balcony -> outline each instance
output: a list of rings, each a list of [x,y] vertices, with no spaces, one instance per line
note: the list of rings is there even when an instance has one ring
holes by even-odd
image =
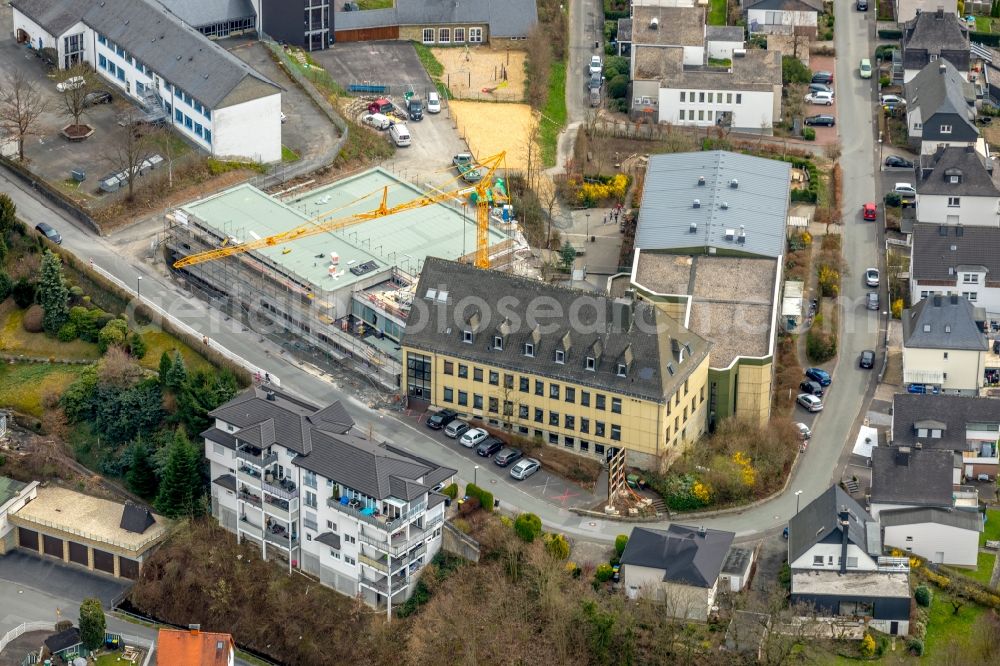
[[[276,453],[272,453],[264,455],[256,455],[250,451],[239,449],[236,452],[236,457],[260,469],[263,469],[273,463],[277,462],[278,457]]]
[[[966,508],[977,509],[979,496],[977,487],[972,486],[953,486],[953,505],[957,508]]]
[[[289,549],[289,543],[288,532],[283,529],[272,526],[270,529],[264,531],[264,537],[268,543],[274,544],[287,550]],[[294,548],[298,546],[299,540],[295,535],[291,540],[291,547]]]
[[[387,583],[387,578],[382,576],[379,581],[367,576],[363,575],[359,579],[360,584],[370,588],[374,589],[383,594],[388,594],[389,587]],[[397,576],[391,578],[393,594],[394,595],[405,590],[408,585],[408,581],[405,576]]]
[[[426,511],[426,503],[422,502],[390,520],[384,515],[374,513],[372,509],[361,508],[360,504],[354,506],[342,503],[339,498],[332,497],[327,500],[327,506],[371,525],[379,529],[387,531],[396,531],[421,515]]]
[[[248,521],[246,517],[242,517],[238,522],[238,530],[254,537],[259,540],[262,539],[262,535],[263,531],[261,527]]]
[[[241,489],[237,496],[240,501],[246,502],[258,508],[262,507],[261,506],[261,500],[260,496],[254,495],[242,488]]]
[[[260,472],[249,466],[240,465],[237,469],[236,475],[239,480],[254,487],[260,487],[262,480]]]
[[[358,557],[359,562],[372,567],[385,574],[387,574],[389,570],[388,563],[388,557],[384,555],[379,558],[375,558],[361,554]]]
[[[265,495],[264,498],[263,508],[267,514],[277,517],[286,521],[292,520],[297,512],[291,509],[291,502],[288,500],[280,499]]]

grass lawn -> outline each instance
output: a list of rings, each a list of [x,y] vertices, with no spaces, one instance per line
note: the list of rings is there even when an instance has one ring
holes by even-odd
[[[47,394],[60,395],[85,369],[87,365],[68,365],[39,363],[35,364],[20,363],[0,365],[0,406],[6,406],[18,411],[40,418],[43,412],[42,398]]]
[[[419,60],[432,79],[438,79],[444,75],[444,66],[436,58],[430,50],[430,48],[424,44],[414,43],[414,47]]]
[[[934,595],[930,610],[930,616],[925,639],[925,657],[935,658],[935,650],[942,650],[951,638],[956,638],[960,641],[964,642],[968,639],[974,622],[985,611],[983,607],[966,602],[955,615],[949,596],[937,589],[933,588]]]
[[[961,570],[964,575],[985,585],[989,585],[996,560],[996,554],[990,553],[979,553],[976,571],[966,570]]]
[[[984,526],[984,531],[980,537],[979,546],[984,548],[986,540],[1000,540],[1000,509],[991,509],[986,511],[986,522]]]
[[[708,25],[721,26],[727,25],[727,0],[711,0],[708,21],[707,20]]]
[[[214,367],[201,355],[184,343],[162,330],[150,330],[142,334],[143,340],[147,346],[147,353],[140,362],[140,366],[157,371],[162,353],[166,350],[172,356],[175,349],[180,351],[184,359],[188,373],[201,369],[212,371]]]
[[[991,18],[987,16],[975,16],[975,30],[978,32],[982,32],[987,33],[992,32],[991,25]]]
[[[366,10],[379,9],[392,8],[394,4],[394,0],[356,0],[358,5],[359,10]]]
[[[116,653],[104,654],[98,657],[95,662],[96,666],[124,666],[131,663],[140,663],[138,662],[129,662],[122,658],[120,652],[114,652]]]
[[[9,300],[0,307],[0,350],[7,354],[23,354],[31,357],[76,360],[96,360],[100,355],[96,344],[85,342],[81,340],[65,343],[41,333],[30,333],[24,330],[22,323],[24,312],[14,304],[12,300]]]
[[[539,141],[543,166],[548,167],[556,165],[558,137],[567,120],[566,95],[566,62],[557,62],[552,64],[549,75],[547,102],[541,112],[542,116],[539,126]]]
[[[300,160],[300,155],[290,148],[286,146],[282,145],[282,162],[294,162]]]

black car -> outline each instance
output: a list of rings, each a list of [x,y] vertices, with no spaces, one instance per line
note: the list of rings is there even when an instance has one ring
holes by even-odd
[[[113,96],[109,92],[102,90],[98,90],[87,93],[84,97],[83,102],[84,106],[91,106],[110,103],[113,101]]]
[[[824,390],[818,382],[807,380],[800,383],[800,390],[805,393],[818,397],[822,397],[824,394]]]
[[[520,449],[514,448],[504,448],[494,456],[493,461],[497,466],[504,467],[522,458],[523,455]]]
[[[857,0],[856,7],[857,11],[868,11],[868,4],[867,0]]]
[[[822,83],[810,83],[808,87],[809,92],[827,92],[834,93],[832,86]]]
[[[859,366],[864,369],[872,369],[874,364],[875,356],[875,352],[872,350],[864,350],[861,354],[859,360]]]
[[[910,161],[898,156],[892,155],[886,157],[884,162],[886,167],[905,168],[913,168],[913,163]]]
[[[808,126],[826,126],[831,127],[835,125],[835,120],[834,116],[826,114],[819,114],[804,118],[804,124]]]
[[[494,437],[489,437],[480,443],[476,450],[477,455],[484,457],[490,457],[505,447],[502,441]]]
[[[61,234],[50,225],[46,223],[42,222],[36,225],[35,229],[46,237],[47,239],[56,244],[62,244],[62,239]]]
[[[811,83],[821,83],[829,85],[833,83],[834,78],[832,73],[827,71],[820,71],[813,74],[811,81]]]
[[[439,430],[445,427],[452,421],[456,419],[458,415],[454,410],[449,409],[445,409],[431,415],[426,421],[427,426],[432,429]]]

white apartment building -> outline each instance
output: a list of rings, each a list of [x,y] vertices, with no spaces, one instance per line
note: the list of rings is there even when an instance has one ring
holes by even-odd
[[[339,401],[321,408],[274,389],[254,387],[210,413],[216,424],[203,434],[212,477],[211,499],[212,513],[222,526],[259,547],[262,557],[279,559],[319,578],[321,582],[348,596],[361,596],[369,605],[391,609],[410,596],[418,574],[441,548],[445,497],[434,490],[450,483],[455,471],[414,457],[394,447],[372,441],[354,429],[354,423]]]
[[[938,148],[932,155],[920,155],[920,177],[917,183],[916,216],[917,222],[952,226],[956,225],[1000,227],[1000,192],[981,156],[973,146]]]
[[[246,159],[267,163],[281,160],[281,88],[151,0],[12,0],[15,40],[34,49],[56,48],[58,65],[62,70],[85,61],[108,83],[144,107],[148,120],[163,120],[189,140],[213,156]]]

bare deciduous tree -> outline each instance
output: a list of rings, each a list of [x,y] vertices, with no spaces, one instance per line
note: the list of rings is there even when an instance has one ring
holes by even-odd
[[[157,134],[163,130],[150,127],[143,123],[143,113],[134,106],[123,104],[118,109],[119,124],[121,127],[104,158],[111,163],[113,168],[127,181],[128,187],[127,199],[132,200],[134,196],[135,183],[146,161],[155,154]]]
[[[6,75],[0,88],[0,129],[17,137],[19,159],[24,162],[24,143],[27,136],[38,133],[37,123],[46,106],[41,94],[23,71],[17,68]]]
[[[62,100],[67,115],[73,118],[73,125],[80,125],[80,119],[86,107],[86,98],[91,90],[91,69],[87,65],[80,63],[63,72],[60,81],[65,82],[76,77],[81,78],[85,82],[81,85],[69,85],[61,92]]]

